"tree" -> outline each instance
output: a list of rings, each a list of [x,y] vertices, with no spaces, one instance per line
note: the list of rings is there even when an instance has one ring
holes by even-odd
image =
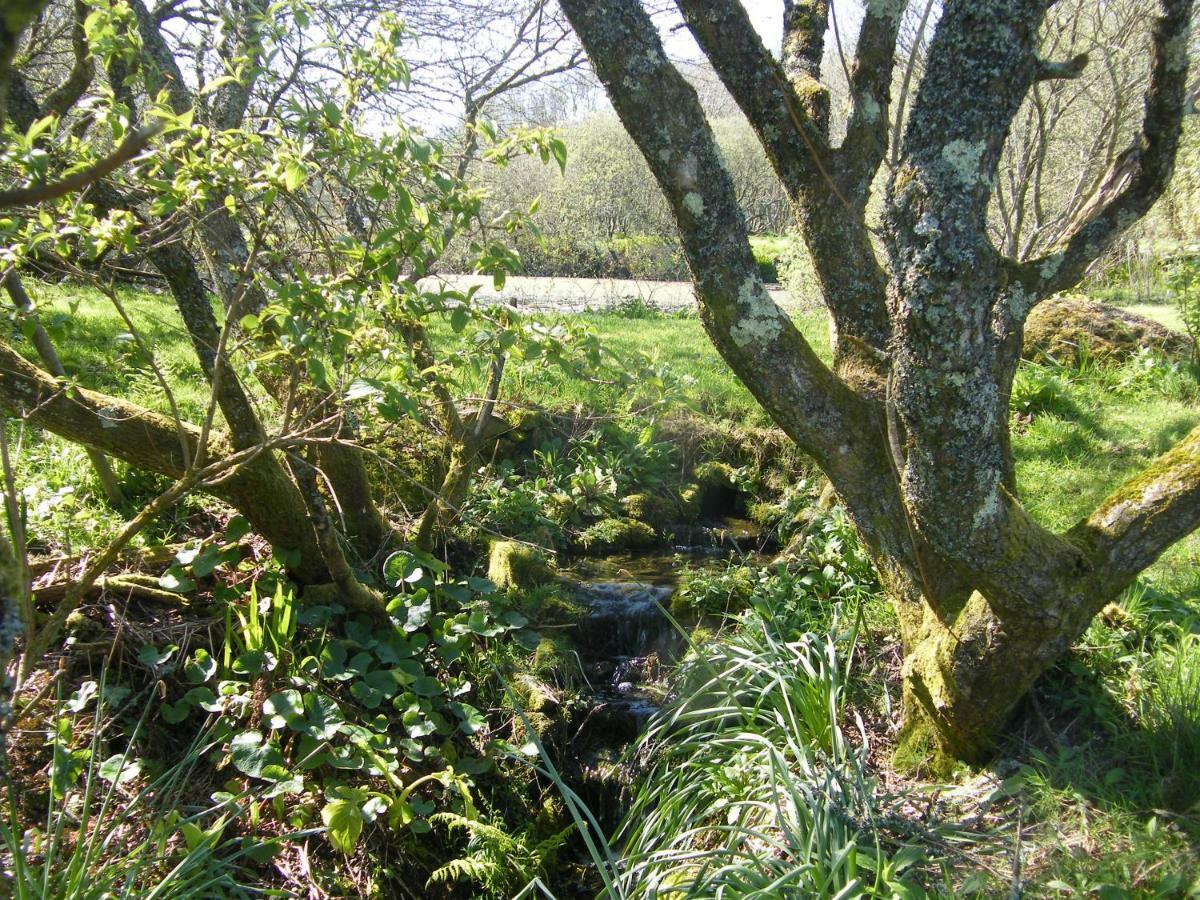
[[[296,46],[308,20],[304,6],[264,8],[252,4],[149,8],[140,0],[95,4],[86,21],[88,53],[108,84],[93,89],[82,109],[46,110],[46,82],[25,79],[24,58],[10,68],[22,32],[44,4],[31,2],[27,18],[13,16],[0,32],[0,96],[8,98],[9,121],[0,121],[0,172],[20,186],[0,192],[5,277],[41,257],[107,291],[163,391],[158,411],[40,369],[7,343],[0,341],[0,408],[21,421],[171,480],[91,561],[39,632],[27,631],[24,669],[47,649],[67,616],[137,532],[189,493],[202,490],[230,504],[268,541],[306,597],[385,616],[378,586],[383,553],[404,538],[381,511],[387,481],[370,472],[356,423],[369,418],[399,428],[414,420],[424,425],[454,405],[444,360],[416,340],[430,317],[447,316],[457,332],[472,327],[473,346],[571,366],[599,355],[593,339],[492,314],[463,294],[422,282],[452,237],[479,225],[481,198],[436,144],[398,120],[384,132],[366,101],[400,89],[409,74],[398,52],[404,32],[394,17],[381,14],[359,42],[328,41],[313,64],[323,75],[299,90],[296,75],[312,57]],[[114,249],[150,264],[168,289],[163,315],[176,313],[192,344],[210,396],[202,408],[183,411],[102,266]],[[521,227],[520,215],[488,216],[489,235],[471,254],[476,269],[501,277],[515,262],[499,236]],[[487,139],[482,148],[498,164],[530,151],[549,159],[559,147],[548,132]],[[163,23],[180,14],[200,33],[193,60],[202,80],[192,91]],[[460,459],[467,468],[479,450],[480,435],[472,431]],[[296,66],[273,67],[281,46],[295,49]],[[351,199],[360,201],[361,228],[346,229]],[[10,554],[0,542],[0,581]]]
[[[905,744],[930,740],[952,757],[976,761],[987,754],[1015,705],[1039,674],[1064,653],[1094,615],[1165,549],[1200,524],[1200,428],[1066,532],[1054,534],[1035,521],[1020,503],[1009,436],[1009,398],[1027,314],[1041,301],[1076,284],[1093,261],[1162,194],[1170,178],[1185,105],[1191,1],[1161,0],[1151,34],[1150,71],[1139,132],[1108,169],[1090,203],[1053,248],[1024,262],[1002,255],[988,237],[988,212],[999,161],[1014,118],[1036,83],[1075,76],[1083,64],[1040,55],[1047,0],[953,0],[944,4],[886,186],[879,259],[864,215],[871,185],[886,155],[896,42],[909,4],[896,0],[868,2],[849,70],[851,104],[844,139],[835,147],[830,138],[830,103],[819,70],[829,11],[825,0],[786,1],[782,58],[769,54],[736,0],[677,0],[686,24],[752,125],[790,199],[835,331],[833,366],[826,367],[766,292],[754,266],[743,218],[696,95],[666,57],[658,34],[638,0],[561,0],[628,133],[638,145],[672,209],[695,286],[704,327],[720,353],[774,420],[825,472],[863,537],[898,614],[904,647]]]

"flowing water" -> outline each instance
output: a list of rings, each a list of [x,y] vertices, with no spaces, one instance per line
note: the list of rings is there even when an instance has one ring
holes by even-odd
[[[609,829],[620,820],[621,757],[626,747],[636,739],[664,699],[667,669],[681,656],[687,641],[665,613],[685,565],[691,569],[724,565],[732,556],[757,556],[762,544],[754,525],[743,520],[726,519],[711,525],[676,529],[677,543],[670,553],[625,555],[580,559],[567,570],[575,597],[589,612],[577,625],[575,644],[590,696],[588,709],[573,733],[567,753],[574,759],[574,787]]]

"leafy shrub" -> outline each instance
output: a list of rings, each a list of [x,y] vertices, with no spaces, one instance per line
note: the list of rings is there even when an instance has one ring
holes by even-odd
[[[480,709],[472,703],[491,666],[487,643],[528,623],[481,579],[451,580],[443,563],[401,551],[388,558],[383,571],[395,595],[386,607],[395,627],[381,629],[377,621],[347,616],[339,605],[297,607],[291,594],[280,587],[261,596],[254,590],[230,603],[223,647],[214,655],[200,648],[180,665],[171,661],[172,647],[160,653],[159,678],[174,673],[178,687],[159,711],[164,722],[177,725],[199,710],[217,716],[213,739],[227,749],[229,764],[263,796],[278,798],[277,816],[303,821],[312,814],[310,803],[290,804],[285,798],[324,795],[319,818],[334,849],[352,854],[367,826],[377,823],[395,831],[422,834],[430,830],[429,815],[439,807],[469,817],[476,816],[472,777],[493,765],[472,743],[489,727]],[[522,644],[536,645],[536,635],[522,631]]]
[[[665,315],[658,307],[640,297],[626,297],[621,299],[607,311],[611,314],[623,318],[637,320],[661,319]]]
[[[685,570],[681,578],[681,583],[671,598],[671,610],[677,615],[701,617],[732,615],[740,614],[747,607],[761,577],[771,577],[759,569],[732,562],[717,570]]]

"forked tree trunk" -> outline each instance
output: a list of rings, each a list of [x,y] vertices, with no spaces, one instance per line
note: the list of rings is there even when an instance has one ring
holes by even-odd
[[[686,24],[755,130],[793,205],[835,330],[834,365],[827,368],[768,294],[756,273],[743,217],[695,92],[667,59],[656,29],[639,0],[561,0],[622,122],[643,155],[672,209],[698,297],[702,322],[718,351],[772,418],[827,474],[870,551],[903,626],[906,743],[928,742],[958,759],[980,760],[1031,683],[1078,638],[1096,612],[1166,548],[1200,525],[1200,427],[1069,531],[1057,534],[1037,524],[1020,504],[1010,444],[1009,401],[1027,316],[1039,302],[1078,283],[1089,265],[1162,194],[1172,171],[1186,93],[1191,0],[1160,0],[1152,37],[1151,75],[1141,133],[1117,159],[1091,204],[1053,253],[1025,263],[1005,258],[989,241],[986,222],[998,161],[1013,118],[1035,81],[1076,75],[1087,60],[1043,60],[1037,53],[1047,0],[947,0],[942,12],[888,188],[881,232],[888,259],[878,260],[865,218],[869,189],[888,148],[890,91],[897,39],[907,3],[894,0],[867,3],[850,70],[850,113],[841,145],[830,140],[828,91],[818,79],[830,6],[817,0],[791,0],[785,6],[782,60],[769,53],[738,0],[676,0]]]

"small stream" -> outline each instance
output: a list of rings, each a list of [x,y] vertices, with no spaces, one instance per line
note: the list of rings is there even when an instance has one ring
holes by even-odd
[[[728,519],[709,525],[674,530],[679,539],[671,551],[578,559],[565,571],[576,597],[590,612],[578,625],[575,643],[591,699],[565,750],[573,761],[572,784],[607,829],[615,828],[621,818],[620,791],[626,780],[619,764],[625,748],[636,739],[665,698],[667,673],[683,652],[687,642],[663,612],[668,607],[684,564],[691,568],[718,567],[735,557],[763,558],[757,528],[747,521]]]

